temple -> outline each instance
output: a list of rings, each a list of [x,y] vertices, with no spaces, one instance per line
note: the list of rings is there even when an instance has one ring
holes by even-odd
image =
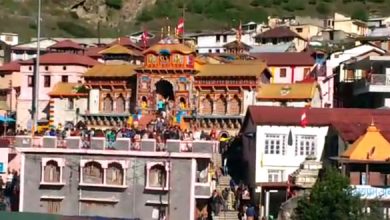
[[[178,125],[184,129],[200,129],[207,131],[214,129],[227,132],[236,132],[240,129],[244,112],[247,106],[256,102],[256,92],[262,84],[266,84],[270,82],[271,75],[265,63],[260,60],[240,60],[240,54],[245,52],[241,49],[232,50],[230,55],[235,56],[235,62],[227,62],[215,63],[198,57],[193,47],[179,42],[179,40],[168,33],[161,41],[145,50],[141,54],[138,50],[115,44],[99,53],[102,54],[104,64],[98,64],[84,74],[85,85],[89,90],[88,110],[81,114],[87,127],[104,128],[116,126],[123,126],[137,120],[139,125],[146,125],[156,117],[157,113],[163,112],[165,117],[173,123]]]

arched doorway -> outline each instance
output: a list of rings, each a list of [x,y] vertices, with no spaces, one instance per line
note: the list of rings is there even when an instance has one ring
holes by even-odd
[[[164,98],[170,100],[174,100],[174,95],[173,86],[169,81],[162,79],[155,84],[156,89],[156,93],[160,95]]]

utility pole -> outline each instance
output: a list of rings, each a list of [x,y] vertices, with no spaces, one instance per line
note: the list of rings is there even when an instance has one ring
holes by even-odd
[[[40,48],[41,28],[41,0],[38,0],[38,6],[37,27],[37,43],[36,60],[35,64],[34,85],[34,92],[35,94],[33,102],[32,113],[32,136],[34,136],[34,134],[37,129],[37,125],[39,114],[39,77],[40,69],[39,71],[40,65]]]
[[[168,151],[168,175],[169,173],[168,180],[168,203],[167,216],[167,220],[173,220],[170,217],[170,211],[171,207],[170,194],[172,189],[171,182],[172,171],[171,156],[171,152]]]

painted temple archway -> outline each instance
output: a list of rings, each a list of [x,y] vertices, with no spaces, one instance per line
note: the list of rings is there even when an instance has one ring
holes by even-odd
[[[173,86],[169,81],[162,79],[155,84],[156,90],[156,94],[162,95],[161,96],[165,99],[172,100],[176,100],[174,98],[174,90]]]

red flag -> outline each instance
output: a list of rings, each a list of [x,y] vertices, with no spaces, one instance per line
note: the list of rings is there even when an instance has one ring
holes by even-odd
[[[184,18],[180,17],[182,18],[179,18],[178,24],[176,30],[176,35],[179,36],[183,35],[184,33]]]
[[[300,123],[302,127],[306,127],[308,123],[306,112],[307,108],[304,108],[302,113],[301,116]]]
[[[148,40],[148,34],[146,30],[147,29],[145,29],[142,34],[141,37],[141,39],[143,43],[144,48],[148,47],[147,46]]]
[[[240,43],[241,42],[242,32],[242,27],[241,20],[236,34],[236,40]]]

